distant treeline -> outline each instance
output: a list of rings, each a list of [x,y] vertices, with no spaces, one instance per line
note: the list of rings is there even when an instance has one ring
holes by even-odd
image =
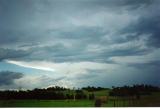
[[[51,87],[42,89],[36,89],[38,88],[31,90],[8,90],[0,91],[0,100],[20,99],[29,99],[46,100],[56,100],[73,99],[88,99],[92,100],[95,99],[94,91],[107,90],[108,90],[107,88],[97,87],[90,87],[90,86],[79,89],[70,89],[62,87],[56,86],[55,87]],[[132,86],[114,87],[111,89],[109,95],[112,96],[131,96],[136,95],[138,96],[144,94],[151,94],[151,92],[160,91],[160,89],[157,87],[149,85],[134,85]],[[90,92],[91,93],[86,93],[86,91]],[[106,95],[107,97],[107,93],[106,91]]]
[[[57,86],[55,87],[50,87],[46,89],[37,89],[37,88],[33,90],[25,90],[27,91],[21,90],[17,91],[13,90],[0,91],[0,99],[2,100],[17,99],[35,99],[42,100],[40,99],[46,100],[50,100],[52,99],[57,100],[70,99],[74,99],[74,97],[77,99],[85,99],[88,97],[83,93],[84,92],[80,90],[76,90],[74,91],[63,87],[59,87]]]
[[[84,93],[84,90],[89,91],[87,92],[93,91],[97,91],[105,89],[106,88],[98,87],[92,87],[90,86],[79,89],[72,89],[56,86],[55,87],[51,87],[44,89],[39,89],[37,88],[33,90],[10,90],[0,91],[0,100],[18,99],[36,99],[41,100],[39,99],[47,100],[51,100],[51,99],[55,100],[72,99],[86,99],[93,100],[95,97],[94,93],[88,94]]]
[[[149,95],[153,93],[151,92],[156,92],[160,91],[160,88],[155,86],[150,85],[146,85],[143,84],[139,85],[128,86],[118,87],[112,87],[112,89],[109,94],[111,96],[128,97],[126,96],[137,96],[135,97],[140,98],[140,95]]]
[[[98,91],[107,89],[109,88],[96,87],[95,87],[91,86],[93,87],[89,86],[87,87],[85,87],[81,89],[86,90],[90,92],[94,91]]]

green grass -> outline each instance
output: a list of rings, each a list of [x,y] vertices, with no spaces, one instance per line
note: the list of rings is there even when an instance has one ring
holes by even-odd
[[[94,92],[95,96],[108,96],[109,94],[109,90],[100,90],[102,91],[98,91]]]
[[[95,95],[96,96],[108,96],[109,94],[109,90],[103,90],[99,91],[95,91],[93,92]],[[84,90],[84,93],[87,94],[87,95],[92,93],[92,92],[88,92]]]
[[[94,100],[77,100],[76,101],[70,100],[8,100],[2,101],[1,99],[0,103],[0,107],[94,107]],[[133,100],[126,98],[127,99],[121,98],[119,98],[109,97],[109,99],[107,103],[103,103],[102,107],[114,107],[114,100],[115,102],[115,106],[118,107],[141,107],[156,106],[160,106],[160,92],[156,92],[151,95],[143,96],[141,96],[140,100]],[[109,90],[104,90],[100,91],[94,92],[95,96],[104,96],[108,94]],[[84,92],[87,93],[89,92]]]
[[[6,101],[0,101],[0,107],[94,107],[94,103],[93,101],[85,100],[75,100],[77,101],[69,100],[71,101],[63,100],[10,100]]]
[[[77,101],[69,100],[70,101],[64,100],[9,100],[5,101],[0,101],[0,107],[94,107],[94,100],[75,100]],[[108,101],[107,103],[103,103],[102,106],[103,107],[114,107],[114,105],[113,101]],[[122,102],[122,101],[117,102],[120,103],[115,105],[121,107],[123,107],[124,106]]]

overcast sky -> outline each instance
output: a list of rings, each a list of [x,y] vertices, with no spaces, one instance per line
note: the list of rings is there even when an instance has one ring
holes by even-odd
[[[40,88],[56,85],[66,87],[72,87],[95,86],[107,87],[123,85],[140,84],[142,83],[156,85],[160,86],[160,8],[160,0],[0,0],[0,89],[16,89],[20,87],[25,89]]]

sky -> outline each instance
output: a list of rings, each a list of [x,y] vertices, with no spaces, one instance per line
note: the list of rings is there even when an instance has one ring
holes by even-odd
[[[160,86],[160,19],[160,0],[0,0],[0,89],[17,89],[21,88],[25,89],[44,88],[57,85],[70,88],[77,87],[94,86],[107,87],[127,85],[138,84],[148,84]]]

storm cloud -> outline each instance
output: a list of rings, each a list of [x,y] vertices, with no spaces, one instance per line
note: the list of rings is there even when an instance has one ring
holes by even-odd
[[[23,77],[23,75],[24,74],[15,72],[7,71],[1,71],[0,74],[0,86],[9,85],[13,85],[14,84],[14,80],[19,79]]]
[[[53,72],[48,75],[55,78],[66,77],[59,80],[62,82],[57,84],[67,83],[65,85],[73,83],[76,87],[81,82],[82,82],[81,86],[89,84],[93,85],[110,86],[119,83],[123,83],[130,84],[129,79],[133,80],[133,83],[143,83],[160,84],[153,81],[156,79],[158,81],[159,78],[155,76],[159,69],[157,63],[159,66],[160,42],[160,19],[159,21],[160,13],[160,0],[118,0],[48,0],[16,0],[12,1],[6,0],[0,0],[0,62],[9,64],[13,64],[23,68],[28,68],[41,70],[45,72]],[[148,75],[143,77],[145,78],[139,78],[139,75]],[[53,83],[48,81],[45,84],[50,85]],[[40,86],[40,82],[38,82],[35,86]],[[101,71],[98,73],[92,73],[95,71]],[[123,80],[123,75],[126,79],[126,81]],[[40,77],[38,81],[42,81]],[[91,78],[90,82],[87,78]],[[138,68],[143,66],[143,69]],[[115,76],[119,74],[119,77]],[[30,80],[28,77],[26,80]],[[78,77],[78,80],[74,79]],[[95,83],[94,81],[100,81]]]
[[[0,48],[0,61],[7,59],[14,59],[24,57],[30,54],[31,52],[32,51],[18,50],[12,49]]]

